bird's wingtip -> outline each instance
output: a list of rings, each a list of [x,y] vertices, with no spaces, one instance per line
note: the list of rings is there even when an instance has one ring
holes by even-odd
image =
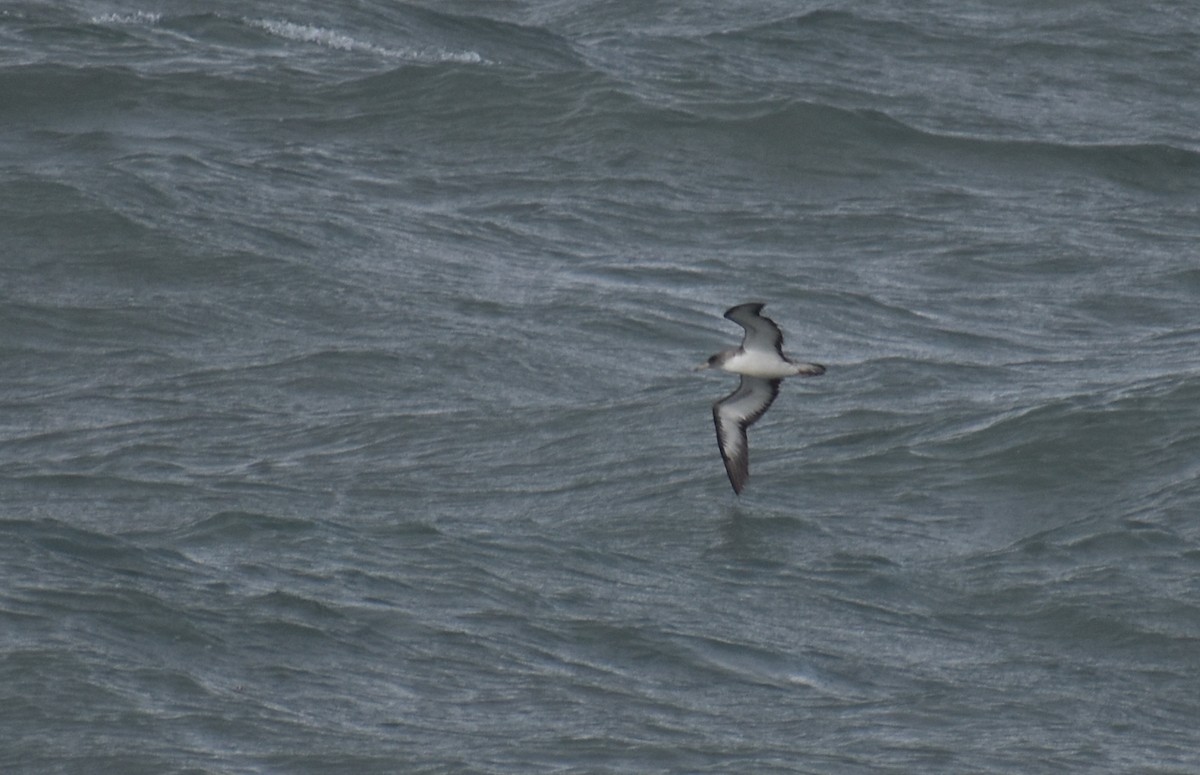
[[[745,310],[758,315],[767,304],[763,302],[751,301],[753,302],[744,302],[729,308],[725,313],[725,317],[730,318],[735,313],[741,310]]]

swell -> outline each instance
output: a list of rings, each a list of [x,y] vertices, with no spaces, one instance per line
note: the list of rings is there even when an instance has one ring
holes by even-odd
[[[717,41],[749,42],[759,44],[783,44],[791,46],[797,44],[801,38],[812,35],[826,35],[844,32],[885,37],[896,36],[909,40],[920,39],[929,40],[919,27],[896,20],[874,19],[849,11],[830,9],[817,9],[766,22],[742,26],[709,34],[707,39]]]
[[[791,100],[766,100],[756,103],[732,105],[715,112],[711,106],[704,108],[708,115],[694,115],[696,126],[719,130],[733,145],[760,149],[764,155],[783,160],[819,156],[835,151],[872,154],[884,170],[906,156],[934,166],[943,166],[948,162],[1022,171],[1022,176],[1059,176],[1074,171],[1155,192],[1180,193],[1200,190],[1200,151],[1162,143],[1063,143],[1040,140],[1008,139],[933,132],[914,127],[880,110],[850,109],[822,103]]]
[[[638,86],[608,76],[577,56],[568,42],[546,30],[472,17],[456,17],[421,11],[406,20],[411,36],[460,39],[468,49],[492,47],[485,60],[497,66],[463,67],[479,63],[449,56],[438,67],[414,68],[382,64],[364,76],[334,68],[327,73],[299,72],[284,82],[284,92],[266,68],[255,62],[256,50],[273,39],[339,54],[386,56],[387,45],[358,39],[354,34],[300,21],[207,18],[204,23],[243,26],[240,54],[223,51],[222,57],[247,57],[248,68],[214,60],[212,68],[165,70],[109,63],[24,65],[0,70],[0,100],[17,120],[39,115],[65,122],[91,104],[101,116],[122,100],[154,100],[191,110],[206,109],[218,94],[224,110],[274,101],[275,110],[317,112],[309,87],[316,86],[324,102],[351,110],[320,108],[328,116],[362,116],[367,103],[373,115],[390,118],[408,110],[414,97],[446,108],[422,111],[427,132],[478,133],[503,121],[513,128],[591,143],[630,134],[676,141],[680,132],[701,134],[697,141],[684,145],[695,155],[714,145],[735,153],[747,148],[767,159],[834,170],[872,172],[912,163],[983,165],[1042,176],[1080,173],[1152,192],[1187,193],[1200,187],[1200,150],[1153,142],[1080,144],[942,133],[920,129],[879,110],[845,108],[817,101],[767,98],[720,103],[666,102],[643,94]],[[169,17],[144,22],[191,32],[193,42],[213,33],[194,19]],[[837,12],[818,12],[769,26],[827,24],[845,15]],[[512,110],[521,104],[536,108],[522,115]]]
[[[1042,454],[1049,456],[1064,453],[1064,445],[1077,450],[1079,456],[1109,459],[1117,465],[1127,455],[1115,454],[1121,448],[1149,463],[1144,456],[1167,449],[1174,443],[1200,440],[1200,434],[1176,423],[1174,418],[1200,399],[1200,392],[1189,375],[1180,373],[1157,377],[1141,384],[1121,384],[1097,390],[1093,389],[1007,410],[986,426],[938,442],[930,448],[962,460],[1003,454],[1021,459],[1033,451],[1030,445],[1045,445],[1049,439],[1063,439],[1063,443],[1045,447]]]

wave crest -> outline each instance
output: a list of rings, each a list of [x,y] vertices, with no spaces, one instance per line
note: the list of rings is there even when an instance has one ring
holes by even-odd
[[[245,23],[277,37],[299,42],[310,43],[337,50],[372,54],[392,59],[401,59],[409,61],[450,62],[477,64],[486,62],[481,55],[473,51],[456,52],[439,49],[392,48],[363,41],[335,30],[312,25],[298,24],[286,20],[268,19],[247,19]]]

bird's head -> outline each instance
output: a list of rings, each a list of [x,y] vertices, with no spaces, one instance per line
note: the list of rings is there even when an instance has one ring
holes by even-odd
[[[715,368],[720,368],[723,363],[728,359],[732,351],[724,351],[711,356],[704,362],[695,367],[693,370],[698,371]]]

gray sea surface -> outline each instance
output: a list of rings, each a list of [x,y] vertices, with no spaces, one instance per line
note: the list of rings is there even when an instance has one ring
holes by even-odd
[[[1200,6],[1189,2],[674,2],[515,0],[384,1],[15,0],[0,5],[0,773],[1200,773]],[[741,498],[731,492],[716,446],[709,405],[736,387],[735,376],[689,369],[742,335],[721,313],[741,301],[765,301],[793,356],[829,366],[823,378],[791,381],[750,435],[752,479]]]

